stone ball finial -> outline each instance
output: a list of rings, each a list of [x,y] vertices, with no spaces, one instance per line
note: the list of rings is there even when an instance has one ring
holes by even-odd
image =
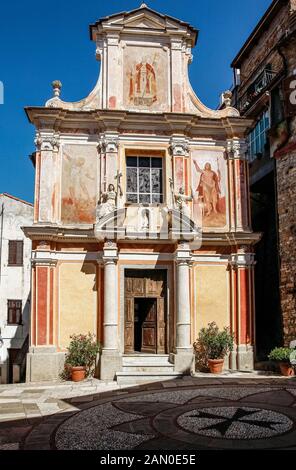
[[[142,2],[140,6],[140,8],[147,8],[147,4],[143,2]]]
[[[233,95],[231,91],[229,90],[225,90],[227,91],[223,92],[223,101],[226,107],[230,107],[231,105],[232,97]]]
[[[54,96],[59,97],[60,95],[61,90],[62,86],[62,83],[58,80],[54,80],[52,83],[53,93],[54,91]]]

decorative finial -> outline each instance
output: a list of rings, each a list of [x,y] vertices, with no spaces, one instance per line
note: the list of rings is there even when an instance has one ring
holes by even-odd
[[[147,8],[147,7],[146,3],[142,2],[142,5],[141,3],[140,8]]]
[[[232,97],[233,95],[231,91],[230,90],[226,90],[223,94],[223,103],[224,103],[226,107],[231,107]]]
[[[58,80],[56,80],[52,82],[52,89],[53,87],[54,96],[59,98],[62,86],[62,83]]]

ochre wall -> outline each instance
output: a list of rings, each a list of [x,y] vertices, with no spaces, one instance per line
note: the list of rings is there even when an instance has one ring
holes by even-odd
[[[71,334],[84,334],[90,332],[96,334],[97,316],[97,293],[96,270],[96,264],[92,263],[78,262],[62,262],[59,267],[59,315],[60,319],[59,332],[59,344],[60,348],[65,348],[69,343],[69,338]]]
[[[230,319],[228,297],[228,274],[225,265],[194,265],[194,275],[195,293],[194,332],[194,338],[196,338],[200,329],[209,323],[215,321],[219,327],[230,326]]]

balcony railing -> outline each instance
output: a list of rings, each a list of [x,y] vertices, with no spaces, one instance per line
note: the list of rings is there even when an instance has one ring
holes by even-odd
[[[277,75],[279,73],[276,71],[264,70],[256,79],[248,89],[242,96],[239,101],[239,108],[241,112],[245,111],[262,95],[264,91],[267,91],[269,85]]]

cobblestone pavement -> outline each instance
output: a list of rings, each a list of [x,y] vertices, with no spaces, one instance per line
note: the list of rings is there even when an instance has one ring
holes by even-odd
[[[234,449],[296,449],[296,378],[264,377],[250,375],[242,377],[234,374],[217,376],[205,375],[136,386],[119,386],[114,382],[106,384],[94,379],[77,384],[70,382],[65,383],[4,385],[0,386],[0,450],[35,449],[72,449],[121,450],[134,449],[165,450]]]

